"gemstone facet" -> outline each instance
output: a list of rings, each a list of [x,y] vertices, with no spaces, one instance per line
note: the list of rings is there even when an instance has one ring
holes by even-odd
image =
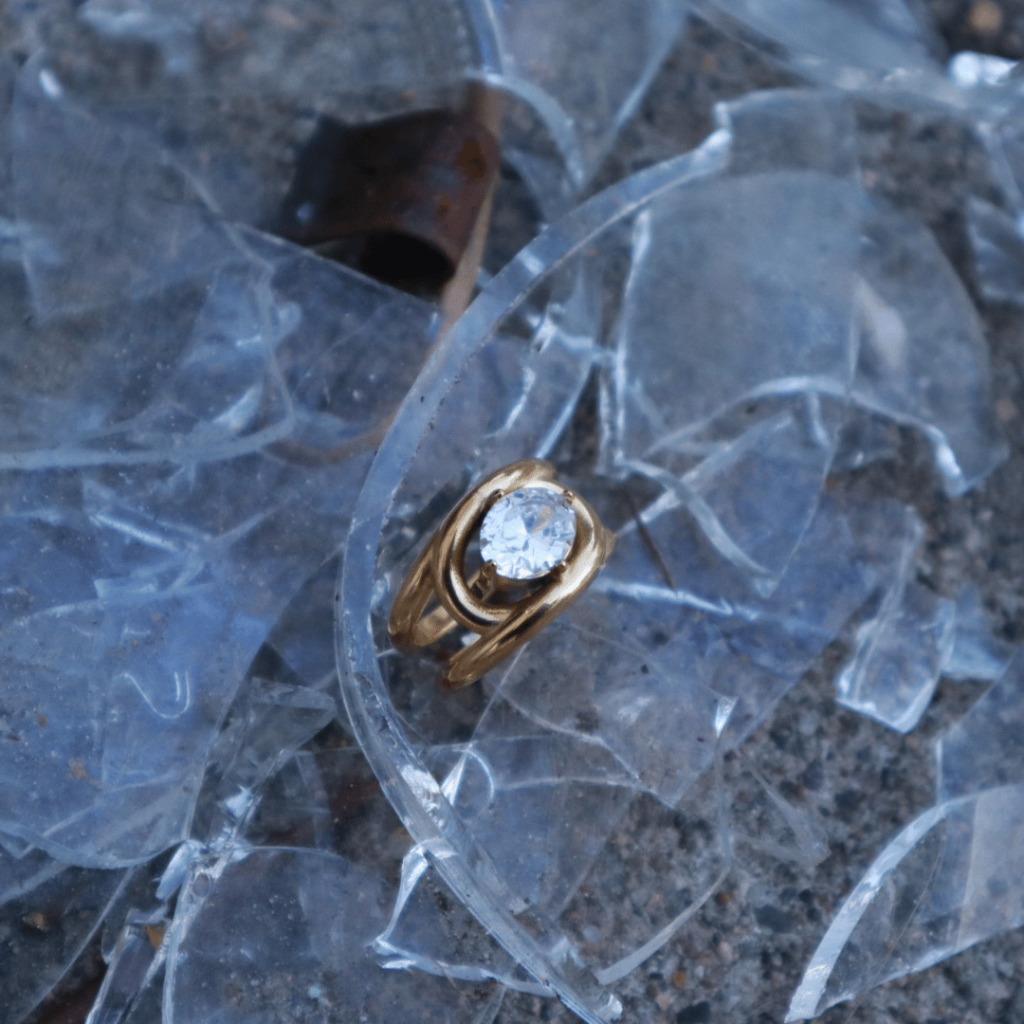
[[[576,516],[564,496],[546,488],[526,487],[514,491],[502,498],[487,512],[480,529],[481,555],[485,562],[494,562],[499,575],[507,579],[526,580],[542,576],[564,559],[571,549],[576,534]]]

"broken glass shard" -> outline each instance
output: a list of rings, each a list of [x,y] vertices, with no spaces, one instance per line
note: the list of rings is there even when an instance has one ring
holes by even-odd
[[[1024,924],[1024,752],[1024,689],[1020,686],[1024,661],[1019,653],[989,692],[939,739],[938,752],[940,775],[938,802],[910,823],[884,848],[845,902],[820,943],[791,1002],[787,1021],[805,1019],[882,982],[929,966],[999,932]]]
[[[638,221],[637,253],[626,298],[612,392],[618,429],[611,455],[617,465],[657,478],[667,488],[661,507],[682,506],[694,517],[722,556],[770,588],[776,582],[811,519],[835,446],[840,410],[832,401],[817,402],[815,392],[842,397],[849,387],[853,357],[850,327],[857,261],[859,209],[856,189],[840,180],[815,173],[765,173],[717,182],[685,191],[660,203]],[[785,211],[786,227],[764,211]],[[683,578],[683,564],[669,565],[675,578]]]
[[[965,717],[951,727],[940,739],[937,752],[940,771],[939,796],[946,801],[975,793],[1008,785],[1024,785],[1024,657],[1018,652],[995,684],[971,709]]]
[[[502,675],[500,697],[530,722],[561,735],[576,735],[596,757],[608,752],[632,777],[634,782],[673,806],[711,765],[719,732],[728,720],[731,704],[702,681],[708,672],[699,664],[709,637],[692,622],[690,632],[669,621],[663,623],[648,604],[610,595],[590,598],[584,607],[574,606],[534,640]],[[501,725],[497,709],[492,705],[482,719],[475,736],[481,742]],[[557,687],[550,684],[552,677],[563,681]]]
[[[786,1021],[805,1020],[882,982],[923,969],[998,932],[1024,924],[1024,889],[1020,882],[1024,856],[1024,786],[1011,784],[943,802],[916,818],[889,843],[850,894],[817,949],[790,1004]]]
[[[164,153],[130,131],[98,122],[71,103],[52,70],[38,56],[22,67],[15,92],[12,119],[12,170],[16,215],[22,226],[22,252],[34,306],[40,316],[135,300],[152,291],[161,291],[182,281],[209,277],[232,249],[227,228],[216,223],[192,185]],[[79,155],[72,166],[65,157],[70,151]]]
[[[228,711],[223,727],[209,756],[206,780],[193,815],[191,837],[214,846],[231,841],[245,826],[258,805],[263,785],[297,749],[313,737],[336,716],[337,708],[333,698],[303,685],[292,685],[249,675]]]
[[[860,344],[853,398],[869,410],[917,427],[932,444],[936,466],[949,493],[958,495],[976,484],[1006,457],[1007,447],[995,416],[988,351],[978,315],[964,287],[929,232],[910,217],[877,203],[866,208],[861,265],[862,283],[858,291]]]
[[[669,939],[715,890],[731,861],[720,805],[714,798],[715,778],[708,776],[672,809],[634,792],[612,759],[589,750],[586,740],[569,741],[557,733],[547,735],[535,734],[482,740],[457,758],[443,784],[470,827],[498,854],[498,866],[524,900],[524,908],[542,906],[558,912],[560,924],[589,958],[601,964],[597,977],[607,985],[619,979]],[[405,857],[402,886],[391,921],[375,945],[393,963],[410,963],[432,972],[468,979],[495,978],[520,991],[543,992],[461,907],[449,909],[438,893],[445,889],[427,868],[426,851],[416,847]],[[665,874],[663,850],[683,846],[691,856]],[[632,897],[621,890],[625,859],[629,860],[635,888]]]
[[[967,207],[967,223],[973,251],[976,274],[983,295],[989,302],[1005,302],[1020,306],[1024,305],[1024,241],[1020,236],[1018,223],[1010,214],[987,202],[972,196]]]
[[[492,985],[458,985],[450,980],[378,968],[367,946],[382,923],[386,887],[379,876],[336,855],[309,849],[265,848],[197,875],[183,895],[184,908],[172,933],[164,1002],[166,1024],[200,1024],[215,1017],[226,1024],[279,1021],[282,1016],[326,1014],[345,1020],[414,1018],[427,1024],[441,1024],[455,1019],[473,1024],[489,1024],[501,1001]]]
[[[957,596],[955,626],[952,648],[943,669],[944,674],[952,678],[982,681],[994,681],[1003,675],[1016,650],[1015,645],[996,636],[991,618],[982,605],[980,593],[975,586],[964,586]]]
[[[625,7],[614,0],[602,0],[596,5],[590,0],[529,0],[514,4],[476,0],[467,5],[481,34],[489,70],[506,89],[526,101],[542,117],[561,155],[572,186],[579,190],[595,171],[621,126],[632,116],[684,21],[683,7],[660,0],[645,0]],[[532,160],[515,160],[515,150],[523,147],[513,125],[510,143],[514,160],[528,179],[543,180],[537,153]],[[591,74],[579,75],[580,54],[586,54]],[[599,77],[600,88],[595,90],[593,74]],[[551,188],[538,192],[552,197]]]
[[[134,1007],[141,992],[152,984],[151,980],[164,962],[162,942],[167,923],[162,909],[147,913],[131,909],[112,949],[104,952],[107,968],[88,1018],[89,1024],[124,1024],[129,1013]]]
[[[767,6],[754,0],[699,0],[694,5],[706,16],[745,37],[753,34],[773,57],[809,80],[849,90],[872,91],[907,103],[916,98],[931,102],[957,102],[957,94],[935,57],[943,48],[936,31],[917,6],[898,0],[869,0],[853,4],[840,0],[782,0]]]
[[[123,870],[104,871],[61,864],[37,853],[28,855],[27,863],[33,867],[28,877],[20,864],[0,851],[0,887],[3,891],[4,930],[16,928],[21,932],[5,940],[5,955],[0,961],[0,1003],[4,1008],[4,1020],[17,1024],[41,1002],[80,955],[101,926],[130,879],[131,872]]]
[[[836,679],[837,701],[904,733],[915,727],[928,704],[941,676],[988,681],[1000,677],[1013,654],[1013,647],[994,636],[982,610],[976,589],[966,587],[956,602],[943,598],[914,580],[914,553],[921,536],[916,532],[895,558],[895,573],[878,610],[858,627],[854,654],[840,671]]]
[[[908,732],[916,725],[930,701],[940,675],[944,671],[952,652],[955,636],[955,605],[912,579],[917,543],[912,543],[902,552],[897,574],[876,615],[860,626],[856,639],[856,651],[836,677],[837,700],[842,704],[878,720],[899,732]]]
[[[815,173],[768,173],[711,183],[681,192],[662,202],[639,222],[636,254],[621,332],[622,346],[616,392],[621,431],[615,456],[626,461],[681,449],[698,429],[735,405],[768,394],[787,394],[820,379],[829,391],[843,391],[850,364],[849,330],[857,253],[858,193],[842,181]],[[792,300],[798,280],[807,302],[798,305]],[[786,210],[785,225],[765,212]]]

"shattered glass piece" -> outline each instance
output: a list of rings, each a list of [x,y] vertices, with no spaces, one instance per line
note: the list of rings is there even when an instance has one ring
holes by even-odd
[[[206,783],[194,813],[192,837],[213,844],[227,842],[244,827],[256,808],[262,786],[298,748],[306,743],[337,715],[337,707],[333,698],[304,686],[296,686],[249,676],[228,711],[226,722],[209,757]]]
[[[807,79],[849,90],[879,92],[903,99],[916,96],[931,101],[956,102],[956,91],[934,58],[943,48],[933,27],[923,19],[916,5],[907,5],[901,0],[786,0],[765,4],[752,0],[692,0],[696,9],[728,30],[740,28],[768,40],[767,50],[781,63]]]
[[[528,719],[560,735],[575,736],[598,750],[603,748],[644,787],[672,807],[711,765],[717,739],[729,715],[731,704],[701,681],[707,670],[701,664],[701,631],[683,632],[669,651],[660,649],[675,631],[667,632],[647,604],[609,595],[576,604],[526,646],[504,674],[499,695]],[[491,709],[478,727],[477,739],[481,741],[493,730]]]
[[[866,501],[850,497],[825,496],[811,527],[778,588],[761,605],[736,608],[733,618],[725,627],[732,649],[787,677],[798,678],[859,609],[889,592],[899,582],[907,551],[916,550],[923,527],[913,509],[898,502],[885,500]]]
[[[94,1003],[85,1024],[121,1024],[133,1007],[140,993],[147,985],[157,963],[163,961],[161,945],[167,923],[162,910],[149,913],[134,911],[130,912],[113,949],[105,958],[108,965]]]
[[[474,0],[467,4],[484,39],[491,33],[490,70],[498,76],[499,84],[532,105],[545,122],[563,158],[571,182],[579,190],[593,174],[621,126],[632,116],[680,29],[685,13],[681,5],[663,0],[645,0],[627,5],[611,0],[517,0]],[[585,53],[588,72],[581,75],[581,58]]]
[[[5,854],[0,853],[0,885],[6,897],[3,906],[4,955],[0,960],[0,1006],[4,1006],[4,1022],[18,1024],[45,998],[90,942],[129,881],[132,873],[124,870],[106,871],[75,867],[52,862],[49,870],[40,860],[39,855],[29,855],[37,870],[33,879],[17,878],[22,870]]]
[[[860,318],[860,344],[853,398],[870,410],[917,427],[929,441],[946,490],[955,496],[973,487],[1006,457],[1007,447],[995,416],[988,349],[974,304],[929,231],[908,216],[873,202],[865,211],[861,272],[864,277],[857,294]]]
[[[760,604],[746,603],[730,609],[718,624],[732,657],[719,659],[709,685],[737,702],[725,735],[726,745],[736,747],[766,720],[779,699],[789,690],[856,613],[880,601],[900,580],[897,570],[904,563],[906,551],[916,549],[922,526],[912,509],[892,501],[862,501],[824,496],[813,522],[776,590]]]
[[[501,499],[489,509],[480,527],[481,556],[485,562],[495,562],[499,576],[511,579],[532,579],[547,573],[568,554],[576,535],[575,516],[564,497],[553,500],[552,491],[540,488],[520,488]]]
[[[12,175],[25,265],[36,311],[42,316],[132,300],[182,280],[207,278],[228,249],[227,230],[216,225],[192,185],[164,154],[127,131],[103,125],[74,107],[41,56],[26,62],[17,82],[12,117]],[[75,161],[67,160],[67,153],[77,153]],[[75,216],[65,215],[70,206]]]
[[[493,720],[496,713],[490,710],[471,746],[431,751],[431,763],[449,763],[452,767],[445,773],[435,770],[452,799],[474,831],[496,855],[496,865],[530,905],[564,907],[599,850],[607,830],[619,821],[633,793],[630,777],[612,755],[580,737],[528,727],[508,707],[500,725]],[[550,827],[560,819],[565,828]]]
[[[837,700],[840,704],[867,715],[900,732],[909,732],[917,723],[930,702],[939,678],[948,663],[954,645],[956,612],[955,604],[914,580],[916,547],[914,543],[904,549],[895,580],[875,616],[862,624],[857,631],[855,652],[836,677]]]
[[[973,250],[976,276],[983,297],[990,302],[1005,302],[1024,307],[1024,241],[1021,237],[1018,222],[1006,212],[976,197],[969,197],[967,209],[967,226]]]
[[[993,681],[1002,676],[1017,649],[1015,645],[1000,639],[993,633],[992,624],[982,604],[979,591],[973,586],[965,586],[957,596],[955,629],[952,648],[943,669],[945,675],[955,679]]]
[[[940,772],[939,798],[945,801],[1008,785],[1024,786],[1024,654],[1017,652],[1004,674],[961,720],[951,727],[938,741],[937,755]]]
[[[812,810],[800,807],[786,798],[743,756],[733,760],[738,779],[723,779],[727,791],[732,840],[740,849],[736,860],[741,861],[743,845],[751,847],[774,858],[811,868],[823,860],[830,854],[825,824]]]
[[[849,335],[860,220],[858,192],[843,182],[821,174],[776,172],[710,183],[678,192],[659,203],[639,221],[636,256],[626,300],[616,384],[620,432],[616,457],[627,461],[682,447],[691,433],[740,402],[765,395],[785,395],[817,384],[826,392],[844,391],[851,356]]]
[[[636,257],[626,298],[613,389],[618,429],[611,454],[616,463],[653,476],[671,474],[680,480],[669,500],[685,505],[722,555],[770,588],[778,579],[812,517],[835,446],[840,410],[816,402],[814,392],[843,397],[850,386],[853,359],[851,330],[860,213],[857,189],[839,179],[815,173],[774,172],[711,183],[664,200],[639,220]],[[683,566],[670,565],[678,578]]]
[[[607,986],[616,983],[668,942],[720,887],[732,864],[732,846],[724,797],[717,772],[706,772],[673,808],[642,792],[631,802],[620,824],[608,834],[605,844],[560,917],[566,930],[577,940],[581,951],[598,964],[597,979]]]
[[[1024,785],[1009,785],[942,802],[910,823],[884,849],[847,898],[811,960],[788,1008],[787,1023],[809,1018],[880,983],[929,966],[999,932],[1024,925]]]
[[[520,736],[510,742],[484,740],[478,764],[475,746],[468,756],[443,783],[467,815],[467,825],[499,851],[508,877],[522,883],[525,906],[550,906],[558,910],[567,933],[588,956],[602,964],[597,976],[606,985],[618,980],[672,937],[718,887],[731,862],[731,848],[724,830],[723,804],[715,798],[715,777],[708,776],[672,809],[617,783],[608,787],[608,766],[588,756],[583,742],[570,768],[564,758],[571,748],[557,733],[550,736]],[[391,922],[374,945],[393,967],[413,965],[429,971],[470,980],[496,978],[506,986],[527,992],[544,992],[460,906],[451,906],[445,889],[428,869],[427,850],[413,848],[403,863],[402,884]],[[684,848],[690,856],[666,872],[664,850]],[[544,776],[553,754],[570,772],[566,779]],[[633,884],[629,892],[622,891],[627,857]],[[570,829],[555,827],[560,811],[572,823]]]
[[[154,972],[147,981],[143,989],[137,994],[126,1015],[115,1024],[153,1024],[162,1020],[162,1007],[164,974],[162,969]]]
[[[417,848],[410,852],[403,863],[401,883],[391,919],[386,929],[374,939],[373,948],[383,966],[391,970],[413,969],[445,977],[468,981],[496,980],[508,988],[537,995],[549,995],[549,989],[528,976],[466,910],[429,868],[426,853]]]
[[[164,1005],[166,1024],[202,1024],[214,1018],[226,1024],[262,1024],[314,1014],[329,1014],[334,1019],[414,1020],[437,1024],[458,1020],[473,1024],[491,1024],[501,999],[492,986],[460,986],[446,979],[378,968],[367,947],[386,919],[383,909],[386,889],[380,877],[336,855],[308,849],[266,848],[197,874],[185,893],[171,934]]]
[[[432,749],[428,759],[445,791],[475,835],[496,855],[496,867],[513,887],[524,908],[534,906],[565,908],[599,853],[608,830],[618,824],[633,797],[632,780],[611,755],[584,739],[531,727],[507,704],[489,712],[473,745]],[[402,880],[390,923],[374,943],[378,952],[394,963],[399,958],[433,972],[473,980],[492,977],[523,991],[546,994],[549,990],[528,977],[464,909],[436,896],[444,887],[427,869],[430,849],[412,848],[403,861]]]
[[[246,459],[195,475],[202,483],[197,492],[188,478],[160,472],[151,485],[149,473],[121,474],[121,491],[110,495],[91,518],[100,528],[84,531],[79,543],[119,587],[108,586],[95,597],[16,619],[0,628],[0,640],[13,684],[4,707],[22,743],[4,745],[3,758],[7,784],[0,808],[6,830],[73,859],[128,861],[145,858],[176,839],[189,816],[208,747],[219,725],[218,706],[228,703],[277,614],[332,543],[361,470],[359,463],[342,464],[329,475],[295,471],[268,458],[260,468]],[[249,508],[238,508],[242,522],[213,524],[214,536],[199,535],[213,495],[233,489],[235,498],[266,504],[254,523]],[[133,506],[163,499],[160,517],[182,537],[179,554],[167,553],[151,536],[139,545],[140,529],[124,524],[142,520],[151,535],[161,528],[160,519],[138,516]],[[45,784],[47,799],[41,802],[30,795]],[[147,565],[149,551],[161,552],[152,570]],[[230,501],[218,503],[221,516],[231,514]],[[260,496],[272,494],[276,509]]]
[[[622,530],[610,562],[591,589],[630,597],[648,610],[655,633],[663,616],[669,624],[661,630],[662,657],[672,665],[684,664],[705,687],[737,702],[724,732],[727,746],[736,746],[766,720],[773,707],[858,611],[880,601],[902,579],[898,571],[917,547],[922,527],[913,510],[897,502],[862,502],[826,495],[779,583],[770,595],[756,598],[709,553],[693,523],[667,514],[648,523],[646,540],[631,523]],[[685,574],[670,589],[651,555],[652,547],[669,562],[686,566]]]
[[[855,182],[860,166],[855,118],[851,99],[840,93],[803,89],[773,89],[750,93],[732,101],[716,103],[714,110],[715,123],[732,135],[729,170],[732,175],[747,175],[787,169],[794,171],[814,171]]]
[[[720,553],[751,575],[755,587],[762,593],[770,593],[810,525],[831,458],[840,423],[838,407],[831,403],[822,408],[811,397],[809,415],[795,416],[789,410],[751,425],[732,445],[710,455],[682,477],[683,501]],[[677,573],[684,567],[672,566]]]

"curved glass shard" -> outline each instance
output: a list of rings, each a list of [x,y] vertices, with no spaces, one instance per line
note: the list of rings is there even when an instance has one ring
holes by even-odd
[[[471,833],[465,830],[436,780],[412,749],[384,689],[370,626],[378,541],[387,509],[421,444],[426,456],[432,445],[467,432],[442,429],[448,406],[440,408],[463,364],[493,336],[513,301],[540,269],[560,264],[591,236],[665,188],[676,187],[721,165],[721,140],[716,138],[703,151],[635,178],[612,193],[599,196],[544,235],[497,278],[438,349],[425,375],[409,396],[379,452],[375,475],[369,479],[354,517],[341,580],[339,652],[345,698],[354,729],[389,799],[397,807],[417,842],[429,845],[441,875],[504,948],[535,977],[542,978],[569,1006],[591,1023],[611,1019],[618,1011],[617,1001],[599,986],[544,907],[524,912],[521,903],[509,903],[490,854]],[[426,459],[444,473],[434,486],[459,475],[458,463]],[[416,481],[413,494],[423,485]]]
[[[922,426],[948,469],[995,464],[999,439],[988,434],[987,367],[971,315],[928,237],[913,232],[887,246],[893,222],[854,185],[850,119],[831,134],[824,128],[838,101],[778,96],[747,101],[723,112],[720,131],[687,160],[654,168],[606,192],[552,226],[491,282],[437,351],[384,438],[356,512],[340,576],[338,651],[343,693],[356,734],[385,792],[415,839],[396,910],[377,947],[392,963],[473,978],[494,977],[532,992],[543,982],[588,1022],[607,1020],[616,1007],[606,988],[664,942],[713,889],[715,878],[674,876],[660,911],[653,902],[628,920],[621,902],[596,898],[614,889],[623,867],[615,836],[647,829],[639,846],[656,851],[684,816],[707,841],[705,866],[731,864],[733,838],[746,851],[810,865],[826,852],[816,815],[783,797],[775,779],[758,780],[755,800],[746,777],[716,777],[715,749],[743,743],[827,645],[858,615],[872,621],[890,593],[905,596],[921,524],[903,503],[854,499],[829,474],[841,422],[857,408]],[[390,596],[417,549],[474,480],[493,467],[489,451],[523,457],[539,437],[551,438],[550,416],[568,427],[549,452],[577,472],[572,482],[620,536],[614,555],[585,598],[458,702],[441,703],[431,685],[439,668],[434,650],[402,657],[390,647],[384,626]],[[521,407],[502,402],[503,381],[518,380],[516,346],[538,338],[537,296],[586,294],[581,250],[607,273],[605,306],[575,322],[595,335],[584,351],[603,376],[596,406],[602,451],[595,466],[578,448],[578,423],[594,437],[592,396],[559,374],[546,395],[541,359]],[[926,354],[925,266],[934,269],[930,302],[950,315],[951,374],[922,388]],[[792,166],[772,138],[772,129],[816,112],[835,152],[794,149]],[[933,665],[901,695],[916,711],[928,700],[937,667],[951,657],[952,610],[940,601],[941,638]],[[884,376],[877,366],[908,323],[904,373]],[[862,328],[868,286],[895,312],[875,304],[867,341]],[[464,908],[436,914],[437,893],[457,893]],[[764,216],[779,207],[793,212],[802,234]],[[889,614],[881,620],[904,645],[907,631]],[[528,443],[502,447],[510,423]],[[892,292],[880,291],[881,267],[890,270]],[[582,833],[581,807],[595,834]]]
[[[973,796],[948,800],[919,816],[890,842],[853,890],[818,947],[789,1006],[786,1022],[807,1019],[884,981],[925,968],[1000,931],[1024,925],[1024,890],[1020,883],[1024,852],[1024,787],[1013,785],[983,791]]]
[[[790,1004],[788,1020],[803,1020],[872,986],[931,965],[997,933],[1024,924],[1024,724],[1024,660],[1018,652],[992,689],[958,722],[941,737],[937,748],[940,774],[938,802],[899,832],[877,857],[843,905],[817,949]]]

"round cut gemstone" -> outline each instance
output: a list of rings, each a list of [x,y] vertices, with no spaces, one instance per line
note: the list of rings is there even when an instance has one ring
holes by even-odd
[[[564,496],[546,488],[526,487],[512,492],[501,499],[487,512],[481,527],[481,555],[485,562],[494,562],[499,575],[508,579],[524,580],[538,577],[546,573],[566,557],[575,539],[576,527],[575,514]]]

